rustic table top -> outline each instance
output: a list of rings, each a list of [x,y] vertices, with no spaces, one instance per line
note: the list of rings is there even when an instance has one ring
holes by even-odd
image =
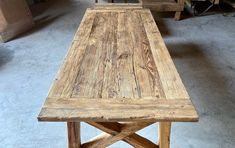
[[[112,9],[108,10],[88,9],[85,14],[62,66],[52,86],[45,103],[38,117],[39,121],[130,121],[198,121],[198,116],[192,104],[189,96],[182,82],[156,25],[151,13],[148,9]]]

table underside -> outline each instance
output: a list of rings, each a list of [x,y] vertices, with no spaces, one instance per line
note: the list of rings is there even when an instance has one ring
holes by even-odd
[[[198,117],[196,112],[184,87],[164,43],[159,31],[149,10],[143,9],[123,10],[87,10],[79,28],[75,36],[70,49],[58,74],[54,82],[44,105],[38,118],[41,121],[138,121],[197,121]]]

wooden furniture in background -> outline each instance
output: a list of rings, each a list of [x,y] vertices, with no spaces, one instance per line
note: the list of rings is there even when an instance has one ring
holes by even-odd
[[[25,0],[0,0],[0,40],[1,42],[5,42],[19,34],[31,28],[34,24],[31,13]]]
[[[128,3],[129,5],[136,4],[134,5],[138,4],[142,5],[143,8],[147,8],[154,11],[164,11],[162,12],[171,11],[175,11],[175,17],[174,15],[175,20],[180,20],[181,14],[181,13],[184,9],[184,6],[185,0],[137,0],[140,2],[138,3]],[[116,1],[112,0],[109,0],[108,3],[113,3]],[[123,1],[126,3],[129,1],[127,0]],[[98,0],[94,1],[97,3],[98,3]],[[117,3],[117,5],[120,5],[120,3]],[[105,4],[100,4],[103,5]]]
[[[170,142],[170,136],[171,122],[189,122],[198,121],[198,116],[190,100],[190,98],[182,82],[170,56],[149,9],[131,8],[129,6],[120,8],[115,7],[103,9],[100,7],[87,10],[73,41],[71,47],[59,72],[54,82],[43,107],[38,117],[38,121],[44,121],[67,122],[68,130],[68,134],[69,148],[78,148],[95,147],[104,148],[120,140],[124,141],[135,147],[152,147],[169,148]],[[80,122],[85,122],[103,131],[103,133],[95,138],[82,144],[80,138]],[[159,121],[159,145],[135,133],[139,130],[155,123]]]
[[[184,4],[185,0],[142,0],[143,7],[145,8],[149,8],[150,10],[159,11],[175,11],[175,20],[180,20],[181,13],[184,9]]]

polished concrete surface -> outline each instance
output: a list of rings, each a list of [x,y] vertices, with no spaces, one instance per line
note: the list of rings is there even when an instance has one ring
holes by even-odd
[[[43,4],[40,9],[35,8],[34,13],[36,21],[36,25],[34,29],[5,44],[0,43],[0,148],[62,148],[67,147],[67,136],[65,123],[38,123],[37,116],[47,94],[49,88],[62,62],[76,30],[87,7],[91,7],[94,3],[84,0],[55,0],[48,3],[45,7]],[[175,21],[170,17],[159,18],[157,13],[155,18],[179,73],[195,105],[201,120],[197,123],[174,123],[172,128],[171,143],[172,148],[235,148],[235,26],[235,22],[234,13],[229,13],[226,17],[219,13],[200,17],[190,17],[180,21]],[[101,132],[92,127],[82,123],[82,141],[85,141]],[[139,132],[142,135],[156,142],[157,140],[157,125],[153,125]],[[124,142],[120,142],[110,147],[129,147]]]

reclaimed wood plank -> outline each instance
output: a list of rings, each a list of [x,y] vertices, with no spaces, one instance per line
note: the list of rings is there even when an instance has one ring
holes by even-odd
[[[133,74],[136,76],[135,80],[138,85],[139,96],[140,98],[145,97],[152,97],[161,98],[165,97],[164,93],[161,88],[161,84],[160,83],[156,65],[154,62],[152,54],[147,36],[144,27],[143,23],[139,14],[136,10],[132,12],[128,12],[127,15],[129,16],[127,22],[128,30],[130,35],[131,36],[127,37],[131,39],[130,45],[132,46],[133,66]]]
[[[156,63],[159,75],[160,80],[162,85],[162,87],[167,99],[187,98],[188,99],[190,98],[184,86],[176,69],[168,51],[164,42],[162,38],[159,30],[156,25],[152,15],[148,15],[151,13],[146,11],[140,14],[143,21],[145,30],[146,30],[148,38],[150,43],[151,49],[155,63]]]
[[[87,46],[85,50],[86,51],[84,55],[81,56],[83,56],[83,60],[79,69],[79,72],[73,86],[73,90],[72,97],[102,97],[103,84],[103,80],[106,78],[104,74],[105,68],[106,70],[106,65],[110,63],[107,59],[107,55],[115,51],[111,49],[113,49],[115,33],[111,33],[116,30],[114,29],[116,28],[111,27],[117,23],[116,19],[112,19],[117,17],[116,13],[107,12],[109,13],[98,12],[96,13],[96,17],[94,20],[91,31]]]
[[[51,97],[58,97],[56,98],[65,97],[70,97],[72,93],[74,83],[80,68],[81,61],[83,60],[83,55],[85,54],[85,50],[88,43],[88,40],[90,35],[91,29],[94,19],[96,15],[88,10],[85,16],[86,16],[82,21],[78,30],[75,37],[70,49],[67,54],[61,67],[53,84],[51,88],[48,96]]]
[[[168,100],[164,99],[137,99],[139,100],[131,99],[101,99],[97,98],[91,99],[82,98],[78,99],[77,98],[73,99],[64,99],[57,102],[47,102],[42,109],[38,117],[39,121],[98,121],[96,122],[109,121],[111,122],[116,121],[139,121],[143,120],[148,121],[197,121],[198,119],[197,113],[189,100],[185,99]]]

